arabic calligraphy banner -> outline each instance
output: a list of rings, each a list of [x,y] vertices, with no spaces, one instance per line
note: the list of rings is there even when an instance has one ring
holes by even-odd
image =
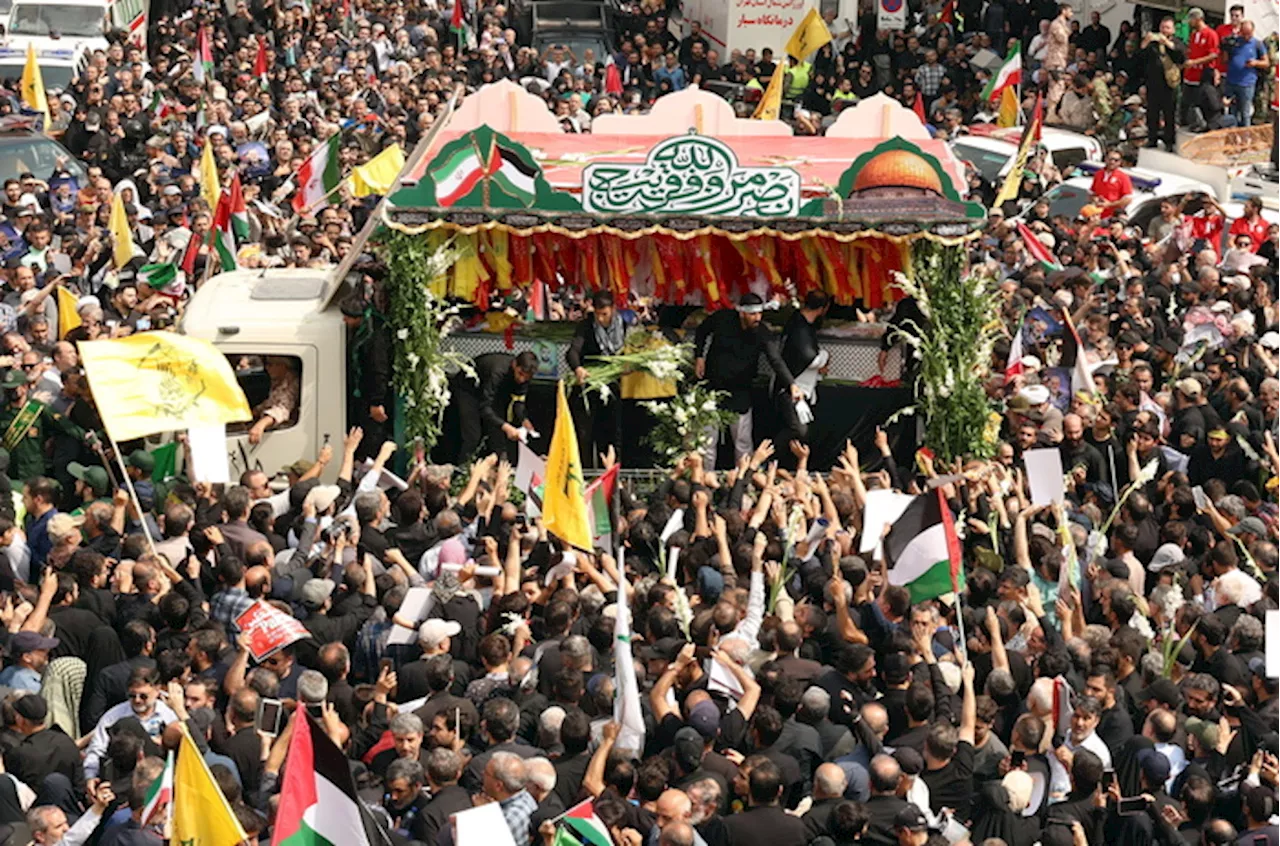
[[[734,217],[776,217],[797,215],[800,211],[801,177],[793,168],[741,167],[732,149],[714,137],[691,135],[664,140],[652,149],[643,165],[616,163],[592,164],[583,171],[582,202],[584,210],[604,214],[683,214]]]

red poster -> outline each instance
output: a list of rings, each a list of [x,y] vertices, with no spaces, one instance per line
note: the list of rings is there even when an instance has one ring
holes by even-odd
[[[283,613],[263,601],[259,600],[237,618],[236,623],[242,633],[248,634],[250,641],[250,653],[255,662],[260,662],[272,654],[295,642],[310,636],[309,632],[302,623],[292,616]]]

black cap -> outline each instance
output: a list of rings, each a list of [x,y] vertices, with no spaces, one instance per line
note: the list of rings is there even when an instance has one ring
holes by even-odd
[[[30,721],[40,723],[46,719],[48,712],[48,704],[41,694],[30,693],[14,701],[13,708],[17,714]]]
[[[1148,686],[1140,690],[1137,695],[1138,702],[1143,702],[1153,700],[1170,708],[1177,708],[1181,701],[1180,693],[1176,684],[1168,678],[1161,678],[1155,680]]]
[[[893,828],[915,832],[927,831],[928,827],[928,821],[921,809],[914,804],[908,804],[895,815]]]
[[[674,661],[686,642],[678,637],[669,637],[660,639],[643,650],[645,660],[659,660]]]

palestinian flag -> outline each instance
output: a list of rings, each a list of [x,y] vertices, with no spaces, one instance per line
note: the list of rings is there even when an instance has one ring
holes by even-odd
[[[1060,367],[1069,367],[1071,371],[1071,390],[1073,395],[1083,393],[1088,396],[1094,396],[1096,392],[1093,380],[1092,370],[1088,364],[1083,342],[1080,337],[1069,314],[1066,314],[1067,332],[1063,337],[1062,349],[1059,363]]]
[[[178,267],[171,262],[144,265],[138,272],[137,277],[139,282],[146,285],[155,292],[174,299],[180,299],[185,291],[185,279],[179,276]]]
[[[317,147],[299,169],[296,179],[299,187],[293,198],[293,209],[300,215],[314,211],[327,205],[327,197],[337,189],[342,180],[339,160],[341,138],[339,133],[334,133],[323,143]]]
[[[376,841],[371,838],[346,758],[341,751],[312,720],[300,703],[296,712],[282,782],[277,820],[271,846],[369,846]]]
[[[240,242],[247,242],[250,237],[250,226],[241,183],[239,173],[235,172],[228,189],[229,198],[230,224],[232,233]]]
[[[613,532],[612,507],[620,465],[615,464],[602,475],[589,484],[583,493],[588,505],[588,521],[593,539],[593,545],[604,549],[612,555],[612,538]]]
[[[141,816],[141,825],[146,826],[160,820],[162,814],[168,815],[172,802],[173,790],[174,752],[170,749],[164,768],[161,773],[152,783],[147,792],[144,806]]]
[[[211,230],[212,244],[220,265],[222,272],[227,272],[237,269],[235,238],[232,230],[231,217],[231,201],[229,192],[223,192],[216,209]]]
[[[196,56],[192,68],[195,81],[202,86],[208,78],[212,76],[214,63],[209,35],[206,27],[202,26],[198,31]]]
[[[474,33],[465,16],[464,4],[465,0],[455,0],[450,23],[450,29],[457,37],[459,45],[464,45],[469,48],[474,46]]]
[[[1018,235],[1022,239],[1027,253],[1041,265],[1046,271],[1058,271],[1064,269],[1056,257],[1044,244],[1022,221],[1017,221],[1017,228]]]
[[[954,25],[956,21],[956,5],[955,0],[946,0],[940,13],[939,20],[942,23]]]
[[[892,525],[883,542],[890,584],[908,587],[913,604],[959,590],[962,580],[960,542],[956,533],[951,512],[940,486],[933,491],[915,497],[902,514]]]
[[[482,157],[473,144],[466,144],[450,156],[442,166],[432,173],[436,186],[436,198],[439,205],[445,207],[451,206],[467,196],[482,179],[492,174],[501,166],[503,161],[500,156],[492,152],[487,161]]]
[[[1000,97],[1005,88],[1020,85],[1022,80],[1021,46],[1016,43],[1009,55],[1005,58],[1004,62],[989,81],[982,94],[983,103],[992,103]]]
[[[567,811],[561,819],[562,826],[557,832],[555,844],[559,846],[575,846],[580,843],[589,846],[612,846],[612,840],[605,825],[594,813],[594,799],[587,799]]]
[[[531,206],[536,196],[536,178],[538,171],[534,166],[525,163],[516,152],[496,144],[495,151],[498,160],[494,169],[492,159],[490,172],[493,183],[510,196],[519,201],[526,207]]]

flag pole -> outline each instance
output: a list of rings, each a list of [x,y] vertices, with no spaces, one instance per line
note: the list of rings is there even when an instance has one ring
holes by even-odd
[[[153,555],[158,555],[155,541],[146,522],[145,512],[142,508],[133,483],[129,476],[122,454],[114,437],[108,431],[107,435],[113,449],[124,482],[138,515],[141,526],[150,550]]]

